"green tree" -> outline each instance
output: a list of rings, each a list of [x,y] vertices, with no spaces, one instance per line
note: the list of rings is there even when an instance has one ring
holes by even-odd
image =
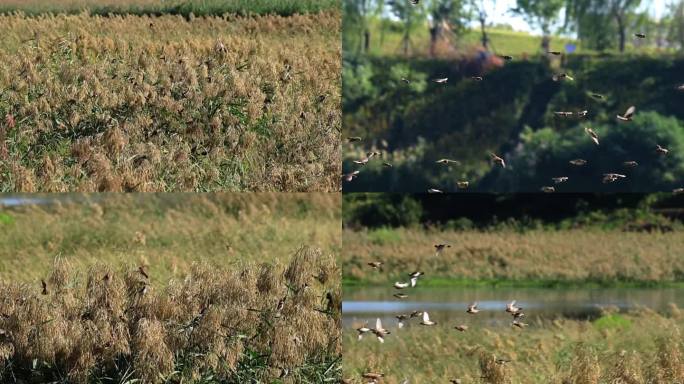
[[[425,21],[426,17],[425,9],[422,3],[415,5],[406,0],[390,0],[387,4],[389,5],[392,12],[402,23],[402,52],[407,56],[411,45],[411,35],[420,24]]]
[[[642,0],[567,0],[566,9],[566,27],[576,30],[579,38],[583,41],[587,41],[589,47],[601,50],[614,46],[614,37],[617,36],[617,45],[620,52],[624,52],[628,27],[633,23],[636,16],[635,12]]]
[[[435,52],[435,47],[438,40],[447,38],[446,35],[450,33],[456,36],[460,36],[465,31],[467,22],[469,21],[472,15],[471,10],[467,3],[467,0],[433,0],[429,3],[430,23],[429,27],[430,37],[430,56],[434,56]]]
[[[668,17],[670,21],[669,25],[668,36],[668,40],[677,44],[680,50],[684,48],[684,0],[680,0],[679,2],[670,4],[669,7],[669,13]]]
[[[523,16],[529,24],[534,25],[540,28],[544,37],[542,40],[542,49],[546,52],[549,50],[551,27],[557,20],[561,10],[565,4],[565,0],[517,0],[517,6],[512,11],[515,13]]]

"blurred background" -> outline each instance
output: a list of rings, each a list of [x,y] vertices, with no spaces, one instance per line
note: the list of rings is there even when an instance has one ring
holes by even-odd
[[[344,191],[390,191],[425,192],[429,187],[452,192],[460,179],[470,181],[470,191],[497,192],[538,191],[543,186],[552,184],[551,177],[566,176],[570,179],[556,190],[568,192],[633,192],[670,191],[681,186],[684,173],[684,92],[677,87],[684,83],[684,2],[680,0],[495,0],[424,0],[413,6],[409,1],[345,0],[343,26],[343,137],[361,137],[361,141],[343,142],[344,173],[360,170],[357,178],[344,184]],[[615,117],[634,104],[637,112],[631,123],[619,123]],[[374,150],[383,156],[362,167],[352,163]],[[615,183],[601,183],[603,173],[622,173],[628,177]],[[489,151],[505,158],[508,168],[491,167]],[[584,126],[591,126],[601,139],[598,148],[584,133]],[[588,111],[586,118],[555,116],[554,111],[581,112]],[[434,162],[444,157],[460,161],[447,167]],[[570,165],[568,161],[580,158],[589,162],[583,168]],[[658,144],[670,150],[667,156],[656,156],[655,149]],[[553,76],[565,72],[573,79],[554,81]],[[637,161],[636,168],[624,167],[624,161]],[[436,78],[448,78],[446,85],[432,82]]]

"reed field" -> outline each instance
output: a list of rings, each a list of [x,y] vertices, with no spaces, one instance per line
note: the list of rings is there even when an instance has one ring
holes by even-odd
[[[110,265],[147,265],[152,281],[162,284],[170,278],[183,278],[190,270],[193,263],[199,260],[226,268],[240,268],[255,262],[288,262],[291,254],[303,244],[320,249],[326,254],[339,255],[341,245],[339,221],[340,197],[333,194],[290,194],[264,193],[260,194],[212,194],[72,195],[65,197],[34,195],[29,197],[47,199],[42,204],[0,209],[0,280],[29,283],[34,286],[49,273],[55,259],[62,259],[70,265],[73,273],[85,273],[92,264],[99,263]]]
[[[490,283],[494,284],[511,283],[521,285],[577,283],[660,285],[681,282],[684,277],[684,259],[680,256],[684,245],[684,232],[677,225],[648,232],[621,229],[606,230],[595,228],[583,228],[560,230],[543,229],[525,230],[435,230],[415,228],[384,228],[358,231],[344,230],[342,260],[345,284],[384,284],[403,279],[407,273],[418,270],[426,272],[426,284]],[[440,255],[436,255],[434,244],[449,244],[452,248],[446,248]],[[375,261],[384,262],[379,271],[366,264]]]
[[[341,355],[339,322],[341,296],[338,271],[334,258],[312,248],[303,247],[291,253],[281,250],[282,260],[289,259],[287,263],[252,263],[240,268],[228,268],[199,263],[192,266],[185,277],[158,284],[149,278],[153,273],[99,263],[92,265],[85,274],[77,274],[65,259],[57,259],[51,272],[44,277],[44,286],[8,281],[0,282],[0,376],[3,383],[272,383],[319,383],[339,380]]]
[[[87,9],[90,14],[180,14],[186,16],[192,14],[196,16],[221,15],[228,13],[233,13],[245,15],[268,14],[288,15],[324,11],[340,8],[339,0],[192,0],[188,1],[178,0],[0,0],[0,12],[8,12],[21,11],[28,14],[57,13],[77,13]]]
[[[364,383],[360,376],[366,372],[382,373],[386,376],[379,383],[399,383],[406,379],[411,383],[445,383],[459,379],[461,383],[512,384],[543,384],[552,383],[575,384],[670,384],[684,382],[684,340],[681,335],[684,319],[682,310],[674,306],[666,313],[658,313],[645,309],[635,311],[629,314],[617,314],[607,309],[604,315],[593,322],[563,319],[549,320],[527,319],[528,326],[522,329],[514,327],[484,328],[471,327],[463,333],[452,328],[458,324],[441,323],[439,318],[431,319],[439,324],[433,327],[420,326],[416,319],[405,328],[398,329],[392,324],[384,324],[392,333],[386,336],[384,344],[377,342],[372,334],[358,341],[355,329],[345,329],[343,337],[343,377],[350,383]]]
[[[339,137],[341,125],[340,94],[341,81],[340,12],[333,10],[318,13],[243,17],[232,14],[202,17],[175,15],[152,16],[125,14],[101,16],[88,13],[28,15],[20,12],[0,15],[0,118],[0,192],[191,191],[338,191],[341,168]]]

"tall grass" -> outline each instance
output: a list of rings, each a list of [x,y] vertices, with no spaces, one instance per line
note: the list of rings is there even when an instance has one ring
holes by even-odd
[[[38,15],[44,13],[78,13],[86,9],[92,14],[102,15],[117,14],[134,14],[141,15],[168,14],[204,16],[218,16],[228,13],[244,15],[254,15],[277,14],[283,16],[289,16],[294,14],[311,13],[340,9],[340,0],[192,0],[188,1],[176,0],[36,0],[0,0],[0,13],[19,11],[32,15]]]
[[[340,159],[339,147],[340,115],[340,76],[339,11],[306,15],[249,17],[221,17],[137,16],[45,15],[35,18],[20,13],[0,16],[0,117],[0,192],[131,191],[335,191],[339,189]]]
[[[123,267],[119,272],[112,265],[98,264],[90,268],[85,276],[75,275],[67,262],[58,260],[49,276],[45,276],[46,290],[42,292],[38,285],[5,281],[0,284],[0,335],[0,379],[4,383],[39,382],[72,383],[111,382],[177,383],[184,382],[209,383],[281,382],[321,382],[335,380],[339,374],[341,297],[338,268],[333,257],[311,248],[300,248],[287,265],[276,263],[252,264],[241,269],[195,264],[184,279],[170,281],[165,286],[151,281],[134,268]]]
[[[438,325],[434,327],[421,327],[415,322],[402,329],[386,324],[392,333],[386,337],[384,345],[369,336],[358,342],[355,329],[345,329],[343,336],[343,376],[348,379],[358,380],[363,372],[371,371],[384,373],[386,382],[395,383],[407,378],[414,384],[446,382],[458,378],[463,383],[478,383],[499,384],[512,383],[538,384],[557,383],[580,384],[647,384],[676,383],[684,381],[684,340],[681,335],[684,318],[678,308],[673,307],[669,313],[660,314],[645,309],[621,315],[631,322],[631,327],[598,328],[593,322],[563,319],[552,320],[528,319],[529,326],[522,329],[511,327],[484,328],[470,327],[467,332],[457,332],[452,328],[455,324],[440,323],[440,319],[436,318]]]
[[[590,228],[585,229],[516,231],[512,230],[481,231],[475,230],[447,231],[399,228],[360,231],[344,230],[342,260],[345,280],[361,283],[386,283],[395,281],[411,271],[422,270],[429,276],[441,281],[455,280],[500,282],[509,281],[524,283],[531,280],[553,283],[564,282],[570,283],[593,282],[604,284],[624,283],[659,284],[681,281],[684,276],[684,259],[680,256],[684,245],[684,232],[677,226],[671,232],[639,232]],[[385,263],[381,273],[366,266],[369,261],[381,261]],[[436,257],[433,245],[445,243],[453,245]]]
[[[341,248],[340,229],[340,196],[332,194],[251,194],[141,194],[124,195],[116,194],[59,196],[62,202],[2,209],[0,224],[0,279],[36,284],[48,272],[55,257],[66,259],[74,270],[83,271],[96,262],[115,265],[124,260],[128,263],[148,265],[153,281],[162,283],[170,278],[182,278],[197,259],[227,267],[239,267],[252,262],[273,262],[282,258],[303,244],[314,246],[328,253],[338,254]],[[55,195],[41,196],[31,195],[32,198],[54,199]]]

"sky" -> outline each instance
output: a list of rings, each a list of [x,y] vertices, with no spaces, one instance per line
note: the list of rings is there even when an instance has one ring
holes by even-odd
[[[524,20],[522,16],[511,15],[508,10],[516,6],[516,0],[490,0],[484,2],[488,17],[488,23],[499,24],[510,24],[515,30],[528,32],[536,34],[541,34],[541,32],[530,27]],[[649,10],[650,14],[657,18],[661,16],[665,13],[667,4],[672,0],[643,0],[639,11]],[[473,25],[477,24],[475,21]]]

